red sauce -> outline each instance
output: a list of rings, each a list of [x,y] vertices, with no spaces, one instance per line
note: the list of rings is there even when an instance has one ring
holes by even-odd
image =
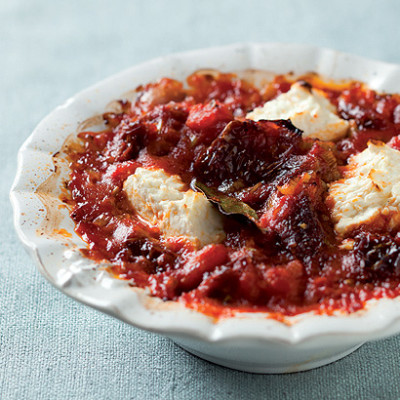
[[[153,295],[166,300],[177,300],[208,314],[220,316],[239,311],[268,311],[277,316],[290,315],[312,310],[322,313],[330,313],[336,310],[351,312],[361,309],[368,299],[400,295],[400,234],[396,231],[386,231],[385,225],[363,226],[347,235],[354,245],[347,249],[343,248],[343,238],[336,236],[326,201],[328,183],[338,179],[349,157],[365,149],[370,139],[388,142],[400,150],[400,96],[378,94],[358,82],[326,83],[314,74],[301,78],[325,92],[342,118],[352,120],[350,135],[335,143],[301,138],[301,133],[287,121],[243,121],[247,112],[289,89],[292,82],[289,77],[280,76],[260,90],[231,74],[214,73],[208,74],[196,73],[187,78],[188,89],[179,82],[166,78],[139,88],[135,103],[121,102],[122,112],[103,114],[107,128],[100,132],[80,132],[81,150],[70,150],[72,219],[76,222],[76,231],[90,246],[82,252],[89,258],[108,262],[112,273],[138,287],[148,287]],[[224,217],[225,241],[198,249],[181,239],[166,242],[156,228],[151,228],[139,219],[122,189],[123,182],[139,166],[154,166],[179,175],[188,186],[194,178],[246,203],[256,210],[262,229],[246,218],[232,215]],[[228,141],[221,134],[225,127],[234,120]]]

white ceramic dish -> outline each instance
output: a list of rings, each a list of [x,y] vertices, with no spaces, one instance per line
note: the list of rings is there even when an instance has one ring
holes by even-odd
[[[149,82],[164,76],[182,79],[195,70],[202,68],[214,68],[225,71],[252,69],[267,70],[277,73],[314,71],[332,79],[352,78],[366,82],[370,87],[381,91],[400,92],[400,66],[365,59],[331,50],[302,45],[273,44],[241,44],[177,54],[151,61],[122,72],[81,92],[56,109],[42,121],[20,149],[17,175],[11,191],[11,199],[14,209],[15,226],[19,236],[44,276],[58,289],[79,301],[109,314],[135,326],[167,336],[192,353],[216,363],[236,369],[261,373],[279,373],[305,370],[326,364],[347,355],[366,341],[379,339],[400,332],[400,299],[371,301],[365,310],[349,315],[326,316],[305,314],[289,318],[283,324],[263,314],[246,314],[217,321],[172,302],[166,303],[148,296],[145,291],[130,288],[126,282],[114,279],[100,266],[82,257],[78,249],[86,246],[73,231],[73,224],[58,197],[62,189],[62,182],[69,173],[63,154],[56,159],[58,172],[54,173],[53,154],[59,151],[63,143],[69,135],[76,134],[81,123],[94,115],[102,113],[110,102],[140,84]]]

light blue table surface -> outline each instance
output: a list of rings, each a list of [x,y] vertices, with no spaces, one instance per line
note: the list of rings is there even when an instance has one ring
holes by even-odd
[[[15,174],[17,150],[39,121],[56,106],[78,91],[110,75],[139,62],[172,52],[243,41],[275,41],[309,43],[333,48],[387,61],[400,63],[400,1],[320,1],[316,0],[288,1],[217,1],[170,1],[0,0],[0,132],[1,136],[0,231],[0,399],[308,399],[400,399],[400,336],[367,344],[345,359],[325,367],[303,373],[288,375],[266,376],[243,373],[216,366],[190,355],[166,339],[134,328],[77,303],[58,292],[40,275],[20,244],[13,229],[8,192]]]

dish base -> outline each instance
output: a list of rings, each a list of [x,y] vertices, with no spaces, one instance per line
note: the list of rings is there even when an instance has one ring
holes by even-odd
[[[339,353],[332,354],[328,356],[307,361],[282,367],[274,366],[274,363],[270,360],[263,363],[255,363],[236,360],[231,360],[214,356],[188,347],[180,343],[174,339],[173,341],[179,346],[191,354],[208,361],[231,369],[247,372],[261,374],[280,374],[293,373],[310,370],[316,368],[327,365],[343,358],[355,351],[365,343],[358,344],[344,350]]]

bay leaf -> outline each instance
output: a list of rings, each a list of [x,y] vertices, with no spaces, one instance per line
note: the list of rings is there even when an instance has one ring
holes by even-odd
[[[242,215],[253,222],[261,229],[258,224],[259,220],[258,216],[255,210],[247,204],[233,197],[227,195],[214,188],[209,187],[202,183],[197,180],[195,180],[192,185],[196,189],[200,191],[212,202],[216,204],[221,212],[226,215],[230,215],[234,214],[238,215]]]

